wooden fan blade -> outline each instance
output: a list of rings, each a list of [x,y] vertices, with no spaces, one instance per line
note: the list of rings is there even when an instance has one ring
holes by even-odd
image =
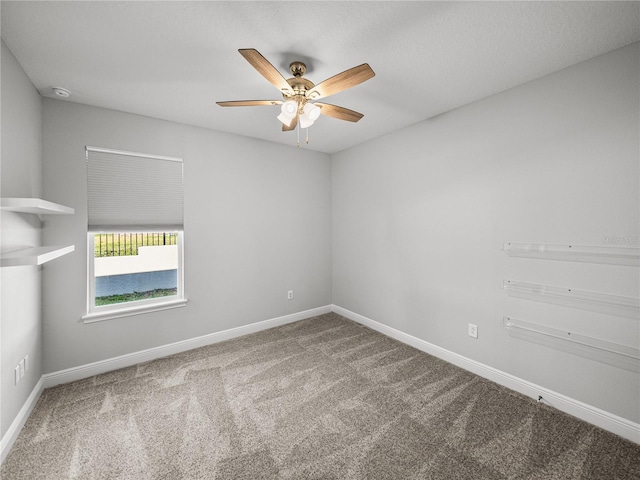
[[[229,101],[215,102],[220,106],[227,107],[250,106],[269,106],[282,104],[283,102],[279,100],[244,100],[240,101]]]
[[[276,68],[264,57],[255,49],[239,49],[239,53],[265,78],[280,91],[289,95],[293,95],[293,90],[286,80]]]
[[[311,89],[306,94],[307,98],[312,100],[317,99],[338,93],[342,91],[353,87],[375,76],[374,70],[366,63],[350,69],[336,75],[320,83]]]
[[[282,129],[283,133],[285,131],[290,131],[295,130],[296,127],[298,123],[298,115],[296,115],[289,126],[283,124]]]
[[[358,122],[364,115],[358,112],[342,107],[330,104],[316,102],[313,104],[321,108],[321,114],[323,114],[335,118],[352,122]]]

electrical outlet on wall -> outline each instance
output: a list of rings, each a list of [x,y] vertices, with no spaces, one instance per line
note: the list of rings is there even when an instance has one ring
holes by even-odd
[[[14,369],[14,373],[15,385],[17,385],[25,375],[29,368],[29,355],[26,355],[19,363]]]
[[[478,329],[477,325],[469,323],[468,326],[468,335],[472,337],[477,339],[478,337]]]
[[[288,290],[287,295],[287,299],[290,300],[294,298],[294,291],[292,290]]]

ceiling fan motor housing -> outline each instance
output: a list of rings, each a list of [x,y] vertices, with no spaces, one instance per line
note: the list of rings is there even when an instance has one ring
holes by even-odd
[[[287,82],[291,87],[293,91],[293,95],[282,94],[285,99],[291,99],[296,100],[301,109],[307,101],[306,92],[311,89],[316,85],[309,80],[300,76],[296,76],[288,79],[287,78]],[[293,67],[291,68],[292,72],[293,72]]]
[[[299,77],[303,76],[306,72],[306,66],[303,62],[297,61],[295,61],[290,64],[290,68],[291,74],[295,77]]]

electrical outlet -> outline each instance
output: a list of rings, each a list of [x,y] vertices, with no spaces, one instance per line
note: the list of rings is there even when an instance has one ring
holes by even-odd
[[[478,329],[477,325],[469,323],[468,326],[468,335],[472,337],[477,339],[478,337]]]
[[[290,300],[294,298],[294,292],[293,290],[289,290],[287,294],[287,299]]]

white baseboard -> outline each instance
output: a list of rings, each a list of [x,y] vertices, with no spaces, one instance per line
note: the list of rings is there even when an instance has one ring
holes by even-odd
[[[6,432],[0,441],[0,464],[4,461],[19,434],[40,397],[44,387],[43,377],[41,377],[34,387],[31,393]]]
[[[242,336],[311,317],[331,312],[332,305],[320,307],[254,323],[247,325],[209,334],[194,338],[123,355],[43,375],[45,388],[82,379],[159,358],[175,354]]]
[[[545,404],[634,442],[640,444],[640,424],[628,420],[532,383],[502,371],[470,359],[412,336],[336,305],[332,309],[336,313],[422,351],[444,360],[489,380],[537,400],[541,395]]]

